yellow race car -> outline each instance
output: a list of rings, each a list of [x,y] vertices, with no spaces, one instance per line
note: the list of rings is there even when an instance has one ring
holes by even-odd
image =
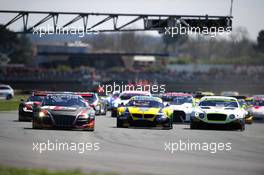
[[[216,95],[212,92],[208,91],[197,91],[194,95],[194,101],[196,105],[197,105],[202,97],[207,96],[212,96]]]
[[[172,129],[173,125],[172,121],[173,111],[169,108],[164,106],[162,99],[161,99],[157,97],[139,96],[135,96],[130,99],[126,105],[118,108],[117,111],[117,120],[116,124],[117,128],[128,127],[132,126],[133,127],[156,127],[164,129]]]
[[[245,99],[247,98],[242,96],[239,97],[235,97],[237,98],[240,105],[242,109],[244,109],[247,113],[245,117],[245,123],[248,124],[252,124],[253,122],[253,116],[250,110],[250,107],[247,103]]]

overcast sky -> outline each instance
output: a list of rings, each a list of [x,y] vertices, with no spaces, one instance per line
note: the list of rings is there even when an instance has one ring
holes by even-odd
[[[230,8],[230,0],[0,0],[0,10],[24,10],[47,11],[59,11],[82,12],[95,12],[118,13],[139,13],[168,14],[172,14],[205,15],[205,14],[212,15],[228,15]],[[264,0],[234,0],[233,13],[234,18],[233,25],[235,27],[242,26],[247,28],[249,35],[251,39],[256,40],[259,31],[264,28],[264,24],[263,20],[264,14]],[[1,16],[2,20],[4,18]]]

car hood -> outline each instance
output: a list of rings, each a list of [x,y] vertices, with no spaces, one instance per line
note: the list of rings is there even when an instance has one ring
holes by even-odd
[[[25,102],[26,105],[35,105],[33,104],[39,105],[42,103],[38,101],[33,102],[35,101],[28,101],[30,102]]]
[[[157,114],[161,109],[162,108],[157,108],[141,107],[128,107],[128,109],[129,113],[136,114]]]
[[[175,110],[180,110],[184,108],[185,109],[192,109],[193,107],[194,106],[190,103],[183,103],[185,104],[177,105],[173,105],[175,104],[170,105],[171,108]]]
[[[223,107],[199,107],[197,108],[199,112],[200,111],[201,111],[205,113],[214,113],[229,114],[235,114],[241,112],[241,109],[237,108]]]
[[[76,116],[81,113],[87,110],[87,108],[77,107],[71,107],[55,106],[45,106],[41,107],[41,109],[46,109],[44,110],[50,111],[48,112],[52,115],[67,115]]]

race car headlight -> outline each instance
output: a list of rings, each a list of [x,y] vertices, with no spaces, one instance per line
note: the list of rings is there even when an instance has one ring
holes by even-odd
[[[77,118],[82,119],[88,119],[89,118],[88,114],[82,114],[84,115],[79,115],[79,117]]]
[[[38,115],[40,118],[47,117],[48,117],[48,112],[46,111],[40,111]]]
[[[205,114],[204,113],[200,113],[199,116],[202,120],[205,116]]]
[[[166,118],[165,114],[163,113],[157,113],[157,118]]]
[[[117,104],[116,102],[112,105],[117,108],[118,106],[118,102]]]
[[[124,117],[129,117],[130,115],[131,114],[127,111],[124,112]]]
[[[236,117],[234,116],[236,115],[233,114],[229,115],[230,120],[231,119],[234,119]]]
[[[31,105],[26,105],[23,107],[23,111],[28,112],[32,112],[33,109]]]

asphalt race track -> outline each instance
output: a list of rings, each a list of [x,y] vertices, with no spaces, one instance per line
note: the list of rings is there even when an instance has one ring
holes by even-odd
[[[62,130],[32,130],[30,122],[17,122],[17,112],[2,112],[0,115],[0,165],[6,165],[22,167],[35,167],[55,169],[80,169],[84,171],[115,172],[123,174],[155,174],[159,175],[164,174],[198,174],[209,175],[213,174],[226,175],[231,175],[235,174],[242,175],[264,174],[264,123],[255,123],[252,125],[247,125],[244,132],[237,131],[215,130],[190,130],[188,125],[181,124],[175,125],[173,130],[141,129],[131,129],[115,128],[115,119],[108,116],[97,116],[95,132],[74,131]],[[33,142],[43,142],[47,143],[48,140],[55,142],[78,142],[99,143],[100,147],[99,151],[87,151],[81,154],[76,151],[47,151],[40,153],[33,150]],[[176,151],[173,153],[165,150],[165,142],[179,143],[180,140],[187,142],[227,143],[230,142],[232,147],[231,151],[218,151],[214,154],[209,151]]]

